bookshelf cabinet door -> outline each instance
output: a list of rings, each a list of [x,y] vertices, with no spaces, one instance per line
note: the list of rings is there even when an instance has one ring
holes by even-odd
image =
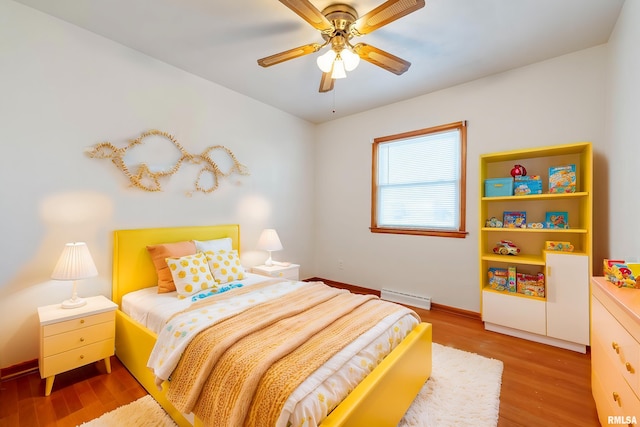
[[[589,346],[589,259],[588,255],[546,252],[547,305],[547,335],[556,338]]]

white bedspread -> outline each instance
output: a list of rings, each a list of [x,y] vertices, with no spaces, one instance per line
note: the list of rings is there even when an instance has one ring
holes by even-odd
[[[394,348],[419,322],[407,312],[388,317],[347,346],[302,383],[288,399],[276,427],[294,426],[301,427],[318,425],[339,402]],[[122,308],[124,312],[159,335],[168,319],[193,303],[191,299],[178,299],[175,293],[158,294],[155,286],[124,295],[122,302]],[[160,364],[160,352],[154,348],[149,364],[160,378],[168,378],[178,361],[181,351],[163,359]],[[262,301],[297,287],[290,284],[272,289],[273,293],[263,292],[261,296],[253,292],[228,300],[228,308],[250,305],[249,300],[257,298]],[[269,278],[249,273],[247,278],[240,282],[243,286],[249,286]],[[169,344],[165,341],[164,348]]]

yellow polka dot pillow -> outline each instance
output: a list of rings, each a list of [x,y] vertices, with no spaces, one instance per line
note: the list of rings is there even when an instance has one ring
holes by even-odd
[[[240,262],[237,250],[219,250],[217,251],[209,251],[205,252],[209,266],[215,280],[222,284],[234,281],[235,280],[241,280],[245,278],[245,271]]]
[[[171,273],[178,293],[178,298],[182,299],[204,290],[210,290],[217,291],[218,284],[215,280],[210,270],[205,254],[201,252],[197,254],[174,258],[166,258],[166,262]]]

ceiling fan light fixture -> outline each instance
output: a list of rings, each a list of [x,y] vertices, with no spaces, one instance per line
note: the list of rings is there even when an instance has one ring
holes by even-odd
[[[337,79],[346,78],[346,74],[344,62],[341,57],[339,53],[336,57],[335,61],[333,63],[333,68],[331,76],[332,79]]]
[[[344,63],[344,67],[346,71],[353,71],[358,65],[360,61],[360,57],[350,49],[346,48],[341,52],[341,57]]]
[[[317,52],[326,46],[330,46],[329,50],[316,59],[318,66],[323,72],[319,89],[321,93],[333,90],[333,83],[335,79],[346,77],[346,73],[354,70],[362,59],[397,75],[403,74],[409,67],[411,63],[387,52],[364,43],[350,44],[352,38],[368,34],[425,6],[425,0],[385,0],[382,4],[363,15],[359,15],[352,6],[342,3],[331,4],[322,10],[317,9],[310,0],[279,0],[285,5],[321,33],[324,43],[311,43],[257,60],[260,66],[267,67],[312,53]]]
[[[329,49],[327,52],[317,58],[317,64],[320,69],[325,73],[330,72],[333,66],[334,60],[337,55],[333,49]]]

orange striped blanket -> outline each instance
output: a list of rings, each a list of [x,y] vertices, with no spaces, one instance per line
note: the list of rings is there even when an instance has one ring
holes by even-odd
[[[193,412],[208,426],[274,426],[288,397],[300,383],[340,350],[387,316],[399,311],[412,312],[404,307],[381,300],[371,295],[357,295],[318,283],[309,283],[281,297],[260,304],[217,322],[196,335],[187,347],[171,377],[167,396],[177,409],[186,413]],[[194,310],[201,310],[202,301]]]

